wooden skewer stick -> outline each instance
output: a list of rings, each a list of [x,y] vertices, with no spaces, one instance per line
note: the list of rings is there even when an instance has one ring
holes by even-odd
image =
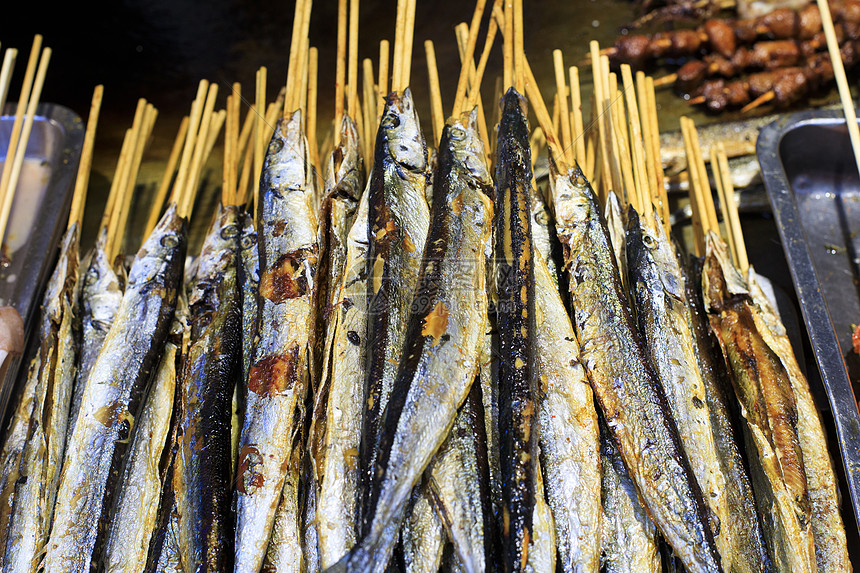
[[[597,167],[600,171],[600,178],[603,183],[599,187],[601,205],[605,201],[606,193],[611,176],[608,147],[609,135],[607,131],[605,119],[600,116],[605,114],[604,102],[605,98],[599,52],[599,45],[597,41],[591,41],[590,46],[592,65],[592,74],[594,83],[595,111],[594,115],[597,123],[599,138],[598,136],[599,149],[597,154],[601,162]]]
[[[141,132],[144,123],[147,110],[147,103],[144,98],[140,98],[137,103],[136,109],[132,126],[127,133],[128,139],[125,155],[121,154],[121,169],[118,167],[115,173],[109,198],[110,206],[110,212],[108,219],[105,247],[109,260],[113,260],[118,249],[116,245],[122,241],[122,234],[124,229],[120,224],[127,194],[130,192],[128,183],[132,170]],[[115,183],[117,187],[115,191],[113,187]]]
[[[486,69],[487,62],[499,28],[498,22],[495,17],[491,17],[489,23],[484,45],[476,71],[474,84],[480,86]],[[480,94],[480,90],[470,90],[468,101],[466,104],[466,109],[470,109],[474,108],[478,101]],[[496,0],[492,9],[494,13],[501,10],[501,6],[502,0]]]
[[[542,130],[546,139],[548,151],[558,170],[562,173],[566,173],[568,169],[556,132],[553,131],[550,117],[543,98],[539,90],[538,85],[533,75],[527,60],[524,56],[522,60],[524,68],[525,82],[525,89],[529,99],[531,107],[535,113]]]
[[[233,102],[234,94],[229,94],[227,98],[226,110],[227,114],[226,131],[224,143],[224,156],[222,164],[222,183],[220,200],[222,205],[230,205],[233,192],[231,189],[231,174],[234,157],[234,147],[232,130],[234,109]]]
[[[377,107],[378,99],[374,82],[374,76],[372,60],[368,58],[363,60],[363,96],[364,124],[368,135],[360,141],[364,147],[364,157],[369,157],[372,153],[373,139],[372,134],[374,130],[377,113]]]
[[[386,98],[388,94],[389,55],[390,49],[388,40],[381,40],[380,45],[379,74],[377,85],[379,95],[379,99],[377,107],[377,115],[376,120],[378,124],[385,107]]]
[[[307,111],[307,122],[306,131],[308,144],[313,164],[316,169],[320,169],[319,149],[317,137],[317,111],[318,77],[318,49],[314,47],[309,48],[309,76],[307,98],[308,102]]]
[[[209,82],[205,80],[201,80],[199,84],[197,93],[191,109],[188,129],[179,166],[172,193],[169,202],[179,205],[186,183],[200,126],[201,118],[206,95],[209,87]]]
[[[468,29],[465,23],[461,23],[454,29],[457,35],[461,61],[461,66],[467,69],[468,73],[470,88],[473,91],[480,92],[480,85],[475,83],[475,76],[476,72],[474,62],[464,60],[466,44],[468,40]],[[477,104],[478,112],[477,122],[479,135],[482,141],[489,165],[490,161],[489,152],[490,147],[488,130],[481,97],[478,92]]]
[[[747,113],[774,99],[775,97],[775,92],[772,90],[761,95],[746,105],[741,109],[741,113]]]
[[[523,20],[523,0],[514,0],[513,5],[514,63],[514,75],[515,85],[519,93],[524,93],[526,80],[524,71],[525,65],[524,61]]]
[[[637,103],[640,114],[647,178],[651,196],[655,205],[659,204],[658,190],[656,188],[656,180],[654,152],[652,148],[650,113],[648,103],[648,98],[647,85],[644,73],[640,71],[636,73],[636,89]]]
[[[445,120],[443,110],[434,46],[432,40],[426,40],[424,44],[427,62],[433,129],[433,133],[434,145],[438,145],[441,138]],[[461,71],[461,76],[466,75]],[[466,66],[462,66],[464,71]]]
[[[100,225],[100,230],[107,230],[111,220],[116,210],[116,206],[121,185],[122,174],[126,168],[130,155],[133,151],[133,143],[134,139],[132,129],[127,129],[124,136],[121,149],[114,172],[114,174]]]
[[[725,188],[718,162],[716,146],[712,146],[709,153],[711,166],[723,216],[723,222],[726,228],[726,236],[730,251],[735,265],[738,266],[739,259],[734,237],[732,226],[728,216],[727,203]]]
[[[256,105],[252,104],[246,114],[239,137],[236,151],[239,161],[243,158],[246,150],[249,146],[255,126],[257,116],[256,109]]]
[[[700,189],[703,195],[703,202],[708,223],[707,230],[713,230],[719,233],[719,228],[711,189],[708,176],[700,146],[697,130],[692,120],[688,119],[689,130],[695,158],[695,167],[699,170]]]
[[[574,143],[573,156],[574,160],[583,168],[587,162],[586,155],[586,135],[584,131],[584,127],[581,102],[581,94],[579,76],[579,69],[575,66],[571,66],[569,70],[571,101],[571,110],[572,138]]]
[[[655,88],[674,84],[677,80],[677,73],[673,73],[665,75],[659,78],[654,79],[654,84]]]
[[[406,16],[406,8],[407,0],[398,0],[396,12],[395,35],[393,51],[393,57],[391,69],[391,91],[398,92],[401,90],[401,80],[404,36],[403,38]]]
[[[858,128],[856,114],[847,79],[830,11],[828,0],[817,0],[832,65],[846,121],[858,171],[860,171],[860,128]]]
[[[629,65],[623,64],[621,68],[623,87],[627,105],[628,115],[628,122],[630,129],[631,150],[633,158],[634,177],[637,189],[647,221],[653,222],[653,213],[652,194],[645,165],[643,133],[638,104],[634,87],[632,71]]]
[[[560,133],[560,116],[561,112],[558,94],[556,93],[553,98],[553,109],[551,117],[553,129],[555,133]]]
[[[82,225],[85,205],[93,157],[94,144],[100,110],[103,97],[103,85],[97,85],[94,90],[81,153],[67,228],[68,231],[77,224],[79,234]]]
[[[670,225],[670,214],[668,198],[666,193],[659,136],[659,130],[656,99],[656,95],[652,78],[646,77],[645,83],[648,102],[646,107],[648,116],[647,120],[649,124],[651,144],[654,159],[653,163],[656,180],[656,188],[658,191],[660,199],[660,212],[664,222],[667,227],[667,234],[668,236]]]
[[[257,206],[257,199],[259,195],[259,187],[260,183],[259,178],[262,171],[264,157],[264,153],[267,129],[268,125],[266,121],[267,117],[263,114],[263,110],[266,110],[266,88],[267,70],[264,66],[258,70],[257,79],[256,108],[258,111],[255,134],[254,155],[254,169],[252,174],[253,188],[253,194],[252,199]],[[289,91],[285,91],[284,107],[288,106],[287,100]]]
[[[254,146],[247,146],[245,151],[241,175],[238,182],[238,189],[236,201],[238,205],[245,205],[248,201],[249,190],[251,187],[250,183],[251,171],[253,160]]]
[[[486,0],[477,0],[476,5],[468,31],[468,38],[463,56],[461,60],[465,62],[470,62],[474,61],[474,54],[479,27],[483,16],[486,4]],[[463,110],[466,97],[466,92],[469,79],[469,66],[462,65],[458,81],[452,113],[452,117],[458,117]]]
[[[337,54],[336,65],[335,92],[335,105],[334,128],[335,146],[340,145],[340,128],[344,111],[344,97],[346,77],[347,30],[347,0],[338,0]]]
[[[0,210],[0,239],[5,240],[5,233],[9,218],[14,196],[16,190],[36,112],[51,55],[51,48],[44,48],[40,60],[32,93],[27,105],[26,116],[15,151],[14,161],[10,175],[4,190],[2,210]],[[4,167],[4,180],[6,171]]]
[[[693,98],[692,98],[687,101],[687,104],[691,106],[697,105],[705,103],[706,99],[705,96],[698,96]]]
[[[705,237],[708,225],[707,217],[704,212],[704,208],[701,204],[702,195],[698,169],[690,168],[688,172],[690,176],[689,199],[690,199],[692,216],[691,220],[694,237],[694,244],[696,255],[701,257],[705,252]],[[687,157],[688,165],[692,165],[695,160],[688,123],[689,118],[682,117],[680,123],[685,146],[685,150]]]
[[[503,30],[504,42],[503,46],[504,62],[504,91],[515,85],[514,70],[514,22],[513,10],[514,12],[513,0],[505,0],[504,9],[504,25]]]
[[[745,275],[749,268],[749,262],[741,225],[728,163],[728,160],[723,143],[719,142],[717,145],[717,163],[720,174],[720,178],[723,184],[725,196],[724,211],[724,216],[728,222],[729,234],[733,236],[735,248],[737,252],[736,264]]]
[[[617,95],[617,78],[614,73],[610,73],[608,65],[604,66],[604,60],[601,56],[601,73],[603,77],[605,104],[606,111],[602,114],[607,123],[607,132],[609,139],[607,144],[610,155],[609,160],[610,164],[612,188],[618,193],[623,202],[629,202],[631,190],[624,183],[621,161],[621,153],[620,142],[621,132],[616,128],[618,112],[615,102]],[[638,205],[634,203],[634,209]]]
[[[298,108],[299,103],[297,95],[299,90],[298,84],[301,78],[299,71],[301,64],[300,60],[302,36],[300,31],[302,27],[304,16],[304,4],[306,0],[297,0],[295,6],[288,66],[286,86],[286,95],[284,111],[285,117],[294,110]],[[262,108],[258,104],[258,110]]]
[[[42,36],[37,34],[34,39],[31,49],[19,98],[7,149],[4,165],[0,179],[0,205],[6,205],[6,196],[14,193],[14,187],[9,191],[9,184],[12,174],[14,161],[23,123],[38,65],[41,48]],[[4,238],[0,234],[0,241]]]
[[[165,199],[170,188],[179,158],[182,151],[188,130],[189,124],[189,116],[184,116],[180,124],[179,130],[175,140],[168,159],[167,166],[164,172],[155,197],[151,206],[145,229],[145,237],[149,236],[159,220]]]
[[[2,68],[0,68],[0,115],[2,115],[5,105],[12,77],[12,74],[17,56],[17,50],[14,48],[8,48],[5,53]]]
[[[303,126],[306,126],[307,118],[307,99],[309,80],[309,41],[306,37],[301,43],[302,48],[301,61],[301,79],[298,97],[299,104],[297,108],[300,112]]]
[[[354,120],[359,112],[357,107],[358,91],[358,36],[359,14],[359,0],[350,0],[349,41],[348,66],[348,113]],[[340,124],[335,126],[336,131],[340,131]]]
[[[562,112],[560,116],[561,131],[563,147],[568,163],[573,164],[574,160],[574,153],[570,121],[569,107],[566,81],[564,72],[563,55],[561,51],[557,49],[553,51],[553,59],[557,92],[557,96],[559,100],[559,107]]]
[[[403,69],[401,73],[401,80],[402,86],[400,91],[406,90],[410,83],[415,19],[417,0],[407,0],[407,9],[404,32],[403,55],[402,63]]]
[[[190,218],[199,184],[199,176],[204,162],[207,149],[209,145],[209,134],[213,124],[213,113],[218,91],[218,84],[212,83],[209,87],[200,125],[200,129],[188,180],[178,212],[180,216]]]

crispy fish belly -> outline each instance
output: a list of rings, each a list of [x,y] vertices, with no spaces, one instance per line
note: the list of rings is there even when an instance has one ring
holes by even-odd
[[[301,562],[299,501],[297,488],[304,413],[308,381],[308,344],[313,327],[313,281],[317,261],[316,218],[312,207],[313,189],[309,157],[299,111],[279,121],[268,148],[262,177],[257,226],[260,270],[258,324],[253,361],[248,374],[244,419],[239,445],[236,493],[236,541],[235,572],[258,572],[263,563],[279,504],[296,511],[282,517],[281,529],[288,529],[280,540],[293,546],[284,550],[297,564]]]
[[[600,420],[600,450],[602,466],[602,489],[601,570],[607,573],[643,573],[660,571],[660,560],[657,543],[657,531],[641,502],[632,480],[625,467],[614,441],[606,427],[605,422]]]
[[[485,417],[480,382],[475,382],[458,413],[451,431],[427,470],[429,488],[433,495],[434,506],[454,547],[461,567],[470,573],[481,572],[494,567],[497,559],[495,520],[492,507],[487,449]]]
[[[502,534],[505,569],[511,571],[523,571],[527,565],[535,501],[535,476],[537,465],[536,392],[539,374],[536,354],[533,249],[531,227],[531,168],[528,126],[524,111],[525,100],[512,88],[504,95],[497,147],[494,235],[495,239],[495,286],[497,299],[495,309],[501,359],[498,368],[499,403],[500,459],[502,486]]]
[[[557,231],[565,252],[565,264],[570,274],[570,289],[583,362],[612,436],[652,519],[690,572],[721,571],[720,559],[710,525],[707,508],[684,451],[661,384],[637,331],[622,289],[615,260],[604,224],[600,217],[595,196],[580,170],[576,168],[569,174],[557,177],[554,188]]]
[[[0,457],[2,461],[2,472],[0,484],[0,569],[5,568],[5,551],[10,530],[10,523],[14,506],[15,487],[21,475],[21,461],[27,442],[27,436],[34,408],[36,388],[38,381],[37,372],[39,368],[38,348],[28,367],[27,374],[11,419],[5,434],[5,440]]]
[[[766,297],[751,270],[749,274],[750,294],[755,305],[753,317],[757,328],[767,344],[779,358],[787,373],[796,402],[797,412],[797,431],[807,482],[811,514],[811,529],[815,547],[815,555],[818,571],[848,571],[852,569],[848,554],[844,526],[840,512],[839,494],[833,467],[820,417],[809,388],[806,378],[801,371],[783,325],[778,314]]]
[[[725,363],[716,346],[702,301],[701,284],[701,265],[696,263],[697,271],[691,268],[684,279],[689,307],[688,319],[695,338],[694,348],[705,388],[705,394],[714,430],[714,439],[720,465],[726,478],[726,498],[732,534],[732,570],[741,573],[762,573],[773,570],[759,520],[749,474],[736,439],[738,434],[726,392],[729,390]]]
[[[78,305],[81,324],[81,345],[70,410],[67,439],[70,439],[77,419],[86,382],[93,365],[99,353],[119,307],[123,294],[118,275],[111,265],[104,247],[108,231],[104,229],[99,235],[95,246],[89,258],[89,264],[82,278]]]
[[[778,570],[815,571],[816,567],[812,534],[810,530],[811,508],[803,455],[798,434],[798,409],[790,379],[780,359],[768,345],[755,321],[755,311],[745,281],[729,260],[725,244],[711,233],[708,238],[702,288],[712,327],[719,341],[730,369],[733,386],[749,431],[749,438],[755,446],[751,453],[751,466],[759,468],[763,474],[754,483],[766,539],[771,542],[771,552]]]
[[[192,571],[225,571],[231,569],[233,556],[232,481],[231,436],[232,402],[235,380],[241,373],[241,295],[238,274],[240,233],[238,207],[221,205],[204,242],[198,262],[197,274],[190,291],[190,345],[180,379],[180,411],[179,444],[176,461],[177,503],[181,508],[179,526],[183,563]]]
[[[330,363],[326,359],[322,385],[328,385],[327,402],[324,411],[326,418],[325,433],[318,448],[322,476],[318,504],[319,540],[322,568],[326,568],[337,562],[355,543],[358,533],[358,455],[361,439],[363,406],[365,350],[364,330],[367,318],[366,311],[368,228],[367,224],[368,202],[366,193],[361,200],[357,216],[348,236],[346,261],[338,303],[333,308],[334,332]]]
[[[173,318],[184,260],[186,241],[186,221],[177,215],[175,205],[171,205],[136,256],[129,273],[128,284],[116,317],[87,381],[80,413],[71,441],[74,446],[67,455],[60,479],[54,519],[43,567],[46,572],[82,572],[90,570],[91,562],[100,559],[101,547],[105,540],[105,525],[117,491],[117,483],[143,393],[160,356]]]
[[[412,502],[407,510],[403,523],[401,533],[401,540],[403,567],[407,573],[437,573],[442,562],[446,540],[446,530],[433,502],[433,494],[425,483],[415,488]]]
[[[78,228],[76,223],[64,236],[58,261],[45,292],[39,326],[39,350],[38,367],[29,373],[37,377],[34,408],[21,463],[21,476],[16,486],[4,561],[4,572],[34,571],[41,560],[43,549],[50,531],[51,521],[66,438],[76,358],[76,342],[72,330],[77,299],[78,255]]]
[[[553,514],[561,571],[597,571],[600,556],[601,476],[599,449],[599,433],[592,392],[579,359],[580,350],[567,312],[541,256],[535,257],[535,285],[537,328],[537,344],[540,368],[539,411],[541,464],[544,473],[546,497]]]
[[[370,522],[370,495],[375,479],[373,472],[378,454],[378,443],[381,438],[381,424],[401,358],[405,338],[405,326],[409,318],[429,225],[429,213],[424,195],[428,175],[426,148],[410,90],[406,89],[402,94],[393,93],[389,95],[377,135],[374,166],[367,187],[369,247],[367,259],[368,290],[368,317],[366,329],[365,405],[359,462],[360,474],[359,501],[362,533],[367,533]]]
[[[734,558],[734,525],[730,520],[726,495],[726,479],[719,462],[715,439],[716,429],[712,425],[704,384],[693,345],[694,338],[689,326],[684,276],[674,245],[665,233],[662,223],[656,213],[651,223],[641,219],[632,206],[628,209],[627,246],[628,276],[635,306],[639,332],[658,374],[692,470],[702,492],[703,499],[709,508],[711,525],[724,570],[731,571]]]
[[[475,125],[475,118],[472,114],[467,120],[452,120],[443,131],[438,170],[435,177],[430,231],[407,329],[403,354],[380,435],[378,462],[374,471],[377,477],[370,496],[370,525],[358,543],[331,571],[382,571],[389,561],[397,533],[390,525],[401,521],[411,492],[452,427],[457,410],[465,399],[477,372],[481,338],[484,334],[487,301],[484,280],[484,254],[490,238],[491,206],[484,193],[491,181],[483,163],[483,150]]]
[[[104,559],[104,570],[108,573],[133,573],[145,570],[150,543],[157,526],[159,503],[164,483],[165,469],[162,465],[166,448],[170,447],[168,439],[176,392],[176,376],[178,357],[182,334],[187,324],[178,309],[173,326],[133,435],[132,442],[121,480],[115,508],[112,513]]]

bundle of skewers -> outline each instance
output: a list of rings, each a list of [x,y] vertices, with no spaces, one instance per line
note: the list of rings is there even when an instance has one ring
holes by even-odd
[[[640,69],[658,63],[670,63],[680,65],[677,71],[658,80],[658,85],[673,85],[676,92],[688,98],[690,105],[704,104],[710,112],[721,112],[728,109],[748,111],[768,103],[780,109],[804,101],[832,87],[834,76],[828,55],[820,8],[814,2],[799,9],[779,8],[756,18],[731,20],[712,17],[694,29],[680,29],[656,33],[652,35],[632,34],[620,36],[613,47],[604,51],[615,66],[626,63]],[[846,67],[853,68],[860,60],[860,4],[852,0],[833,2],[833,16],[842,58]]]
[[[203,82],[179,132],[151,212],[145,240],[128,266],[121,255],[130,197],[157,111],[142,99],[125,138],[96,246],[80,259],[78,241],[91,153],[81,163],[69,225],[44,301],[28,370],[3,442],[0,508],[3,571],[215,571],[655,571],[671,566],[689,571],[842,571],[850,568],[834,473],[818,413],[777,315],[747,262],[725,155],[718,147],[712,157],[729,247],[723,242],[694,125],[682,122],[691,176],[696,256],[684,257],[670,234],[652,79],[623,65],[619,82],[595,42],[591,47],[595,105],[588,130],[582,117],[578,67],[565,70],[561,51],[554,52],[557,91],[554,123],[523,52],[523,0],[478,2],[471,22],[457,27],[462,65],[450,117],[445,121],[433,44],[425,43],[433,109],[430,158],[409,88],[416,0],[399,1],[392,58],[384,41],[377,74],[367,59],[358,85],[358,0],[339,0],[335,123],[319,152],[316,141],[317,53],[308,43],[311,1],[298,1],[286,85],[276,102],[265,101],[267,71],[258,70],[255,104],[241,121],[241,86],[234,84],[224,110],[215,111],[219,86]],[[186,232],[206,159],[224,132],[222,192],[200,252],[186,269]],[[497,35],[503,38],[504,69],[497,135],[491,143],[479,89]],[[551,168],[548,189],[535,188],[533,162],[545,147]],[[91,149],[102,92],[97,88],[88,120],[86,149]],[[477,37],[486,18],[486,39],[476,65]],[[530,130],[529,110],[541,127]]]

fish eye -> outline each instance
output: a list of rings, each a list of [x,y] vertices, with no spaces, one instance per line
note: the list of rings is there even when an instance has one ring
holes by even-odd
[[[243,249],[247,249],[252,247],[253,245],[254,247],[255,242],[251,236],[247,235],[242,237],[241,242],[241,246]]]
[[[283,147],[283,141],[279,139],[273,139],[270,143],[268,148],[268,152],[273,154],[277,153],[281,151]]]
[[[234,225],[231,224],[222,229],[221,234],[222,239],[231,239],[237,236],[238,232],[238,228]]]
[[[382,127],[388,129],[400,126],[400,118],[396,115],[392,114],[386,116],[381,123]]]
[[[178,238],[172,234],[163,236],[160,242],[163,247],[168,248],[173,248],[177,246],[179,242]]]
[[[465,139],[466,134],[464,130],[457,126],[453,126],[449,132],[449,136],[452,140],[456,141],[460,141]]]

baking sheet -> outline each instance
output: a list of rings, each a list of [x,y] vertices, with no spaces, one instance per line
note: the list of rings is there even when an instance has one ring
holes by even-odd
[[[790,115],[764,128],[757,141],[757,151],[765,184],[826,394],[829,407],[835,429],[839,452],[833,451],[834,462],[844,468],[843,509],[847,529],[857,532],[857,519],[860,514],[860,418],[851,380],[860,381],[860,358],[853,353],[851,341],[854,326],[860,322],[860,182],[844,120],[839,112],[818,111]],[[854,519],[848,513],[853,507]]]

